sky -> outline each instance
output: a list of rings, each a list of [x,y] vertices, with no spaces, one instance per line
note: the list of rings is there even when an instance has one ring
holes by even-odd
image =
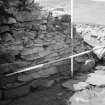
[[[74,22],[85,23],[100,24],[105,25],[105,0],[74,0],[73,16],[73,18]]]
[[[70,13],[71,9],[70,11],[71,5],[71,0],[39,0],[39,3],[43,6],[53,8],[63,7],[65,10],[66,11]]]
[[[100,24],[105,25],[105,0],[73,0],[73,21],[76,23],[87,23],[96,24]],[[63,7],[66,11],[70,13],[71,3],[70,5],[71,0],[39,0],[40,4],[43,6],[52,8]]]

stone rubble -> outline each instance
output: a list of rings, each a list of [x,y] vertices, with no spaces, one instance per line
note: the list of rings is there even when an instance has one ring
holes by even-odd
[[[69,101],[71,104],[72,105],[100,105],[100,101],[101,103],[101,105],[104,105],[105,103],[105,98],[104,100],[105,94],[105,86],[104,88],[105,84],[105,75],[104,66],[99,65],[101,66],[96,66],[96,71],[95,69],[94,73],[89,73],[87,77],[84,82],[78,82],[78,84],[75,84],[75,82],[73,83],[75,91],[76,91],[73,96],[69,99]],[[67,88],[69,89],[71,87],[69,82],[68,88],[67,86],[67,82],[65,86]],[[81,78],[80,81],[82,81]]]

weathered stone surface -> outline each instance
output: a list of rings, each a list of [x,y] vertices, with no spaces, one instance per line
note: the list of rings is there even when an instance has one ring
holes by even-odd
[[[2,36],[2,40],[5,42],[12,41],[14,41],[14,39],[11,34],[7,33],[6,33]]]
[[[70,100],[71,105],[84,105],[82,104],[86,105],[90,105],[89,102],[89,97],[88,90],[83,90],[82,92],[78,92],[73,95],[70,99],[69,102]]]
[[[101,70],[97,70],[93,72],[96,74],[103,75],[105,75],[105,71]]]
[[[101,102],[101,105],[104,105],[105,103],[104,99],[105,93],[105,88],[93,88],[92,90],[88,89],[90,90],[86,89],[88,90],[82,90],[84,91],[77,92],[71,97],[69,101],[71,104],[72,105],[100,105]]]
[[[94,55],[95,53],[96,55],[99,59],[103,59],[101,58],[104,57],[105,53],[105,49],[101,46],[96,46],[94,52],[93,50]]]
[[[48,55],[52,53],[52,51],[48,50],[43,50],[45,51],[40,51],[39,54],[40,57],[43,57]]]
[[[15,18],[9,17],[8,22],[8,24],[15,24],[16,22]]]
[[[86,60],[84,65],[82,65],[81,70],[81,71],[86,72],[90,71],[94,68],[95,64],[95,60],[93,59],[94,60],[89,59],[87,60]]]
[[[26,95],[29,93],[30,89],[30,88],[27,84],[26,86],[22,86],[17,88],[11,89],[5,91],[5,98],[7,98],[7,99],[21,96]]]
[[[62,87],[66,88],[66,89],[74,91],[73,83],[74,84],[76,84],[80,81],[78,80],[69,80],[65,82],[62,84]]]
[[[31,83],[31,87],[36,88],[40,87],[38,88],[42,87],[45,88],[49,88],[56,82],[53,80],[36,80],[38,81],[34,81]]]
[[[73,84],[74,90],[77,91],[85,89],[90,86],[89,85],[89,84],[85,82],[80,82],[77,84]]]
[[[9,27],[7,26],[3,26],[1,27],[0,28],[0,33],[6,32],[9,31]]]
[[[94,73],[89,77],[88,78],[86,81],[87,83],[98,86],[104,86],[105,84],[105,75],[101,74],[96,74]]]
[[[23,74],[18,76],[18,81],[25,82],[29,81],[33,79],[31,74]]]
[[[36,13],[29,12],[23,11],[19,12],[17,14],[16,20],[22,22],[28,21],[32,21],[38,18],[39,12],[40,11],[36,11]]]
[[[46,70],[46,68],[39,71],[38,74],[42,77],[47,77],[53,74],[57,73],[57,71],[56,67],[52,67],[48,68]]]
[[[28,55],[32,54],[37,53],[44,50],[43,47],[35,47],[33,48],[26,48],[22,51],[21,55]]]
[[[27,61],[30,61],[35,60],[40,58],[40,57],[38,53],[33,53],[35,54],[23,55],[22,54],[21,58]]]
[[[31,74],[31,75],[33,79],[37,79],[41,77],[40,73],[36,72],[34,73]]]
[[[19,0],[12,1],[10,0],[8,3],[8,4],[11,8],[13,6],[17,6],[21,3],[20,2]]]
[[[105,66],[99,65],[95,67],[95,69],[100,70],[105,70]]]

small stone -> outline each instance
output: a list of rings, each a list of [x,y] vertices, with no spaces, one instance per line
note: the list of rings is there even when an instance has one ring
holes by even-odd
[[[9,0],[8,4],[9,2],[9,6],[12,6],[10,7],[14,6],[18,6],[20,3],[20,1],[18,0],[12,1],[14,0]]]
[[[87,81],[85,80],[89,77],[87,76],[89,75],[83,73],[79,74],[76,76],[75,75],[75,79],[80,80],[82,82]]]
[[[41,77],[41,75],[37,72],[33,73],[31,75],[33,79],[37,79]]]
[[[35,0],[26,0],[26,4],[30,4],[35,2],[32,2]]]
[[[32,61],[40,58],[41,57],[37,54],[39,53],[34,53],[36,54],[24,55],[20,57],[27,61]]]
[[[76,84],[80,81],[76,80],[69,80],[65,82],[62,84],[62,87],[66,88],[66,89],[74,91],[73,83],[74,84]]]
[[[39,56],[42,57],[49,55],[51,52],[50,50],[45,50],[40,52],[39,51]]]
[[[23,74],[18,76],[18,81],[25,82],[29,81],[33,79],[31,75],[32,74]]]
[[[53,80],[36,80],[31,83],[31,87],[35,88],[39,87],[38,88],[42,87],[45,88],[49,88],[56,82]]]
[[[33,48],[26,48],[22,51],[21,55],[27,55],[37,53],[44,50],[43,47],[37,47]]]
[[[56,43],[56,44],[54,48],[55,49],[60,49],[64,47],[64,43],[63,42],[61,43]]]
[[[24,33],[26,37],[31,38],[29,39],[34,39],[35,35],[36,37],[36,32],[32,31],[28,32],[26,32]]]
[[[11,17],[9,17],[8,22],[8,24],[15,24],[16,23],[16,19]]]
[[[6,42],[10,41],[14,41],[14,40],[11,34],[7,33],[3,35],[5,36],[2,37],[2,41],[3,40]]]
[[[41,70],[38,72],[41,77],[47,77],[53,74],[57,73],[57,71],[56,67],[51,67],[43,70]]]
[[[71,104],[72,105],[90,105],[89,102],[91,101],[89,99],[90,95],[88,91],[89,90],[84,90],[81,92],[77,92],[71,97],[69,101]]]
[[[48,88],[52,87],[52,85],[56,82],[53,80],[44,80],[40,81],[40,86]]]

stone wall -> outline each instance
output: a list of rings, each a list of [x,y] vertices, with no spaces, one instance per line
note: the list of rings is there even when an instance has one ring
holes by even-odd
[[[39,69],[21,74],[12,76],[10,77],[2,78],[2,74],[13,72],[17,71],[17,70],[31,66],[40,64],[66,57],[71,54],[72,50],[71,48],[70,29],[70,25],[71,24],[66,21],[54,20],[53,16],[51,20],[47,21],[47,19],[42,16],[41,13],[41,8],[38,4],[34,4],[32,1],[28,0],[22,0],[24,1],[18,0],[8,0],[6,1],[0,0],[0,9],[1,7],[0,14],[0,43],[0,69],[1,85],[5,87],[2,88],[6,88],[6,94],[5,92],[7,98],[12,97],[16,97],[18,93],[20,97],[21,93],[22,94],[25,94],[25,90],[23,93],[20,91],[26,89],[26,93],[29,92],[27,89],[29,90],[30,85],[20,86],[20,82],[26,82],[43,77],[47,77],[58,72],[56,66],[52,66]],[[88,45],[88,47],[82,43],[83,41],[82,39],[79,35],[74,37],[74,52],[77,53],[84,51],[91,48]],[[61,61],[60,63],[56,63],[55,65],[58,65],[62,63]],[[8,89],[10,87],[15,89],[12,89],[14,90]],[[78,58],[74,59],[79,62]],[[89,55],[88,57],[84,57],[85,59],[89,58]],[[13,93],[13,95],[11,94],[9,93]],[[7,96],[10,95],[12,96]]]

